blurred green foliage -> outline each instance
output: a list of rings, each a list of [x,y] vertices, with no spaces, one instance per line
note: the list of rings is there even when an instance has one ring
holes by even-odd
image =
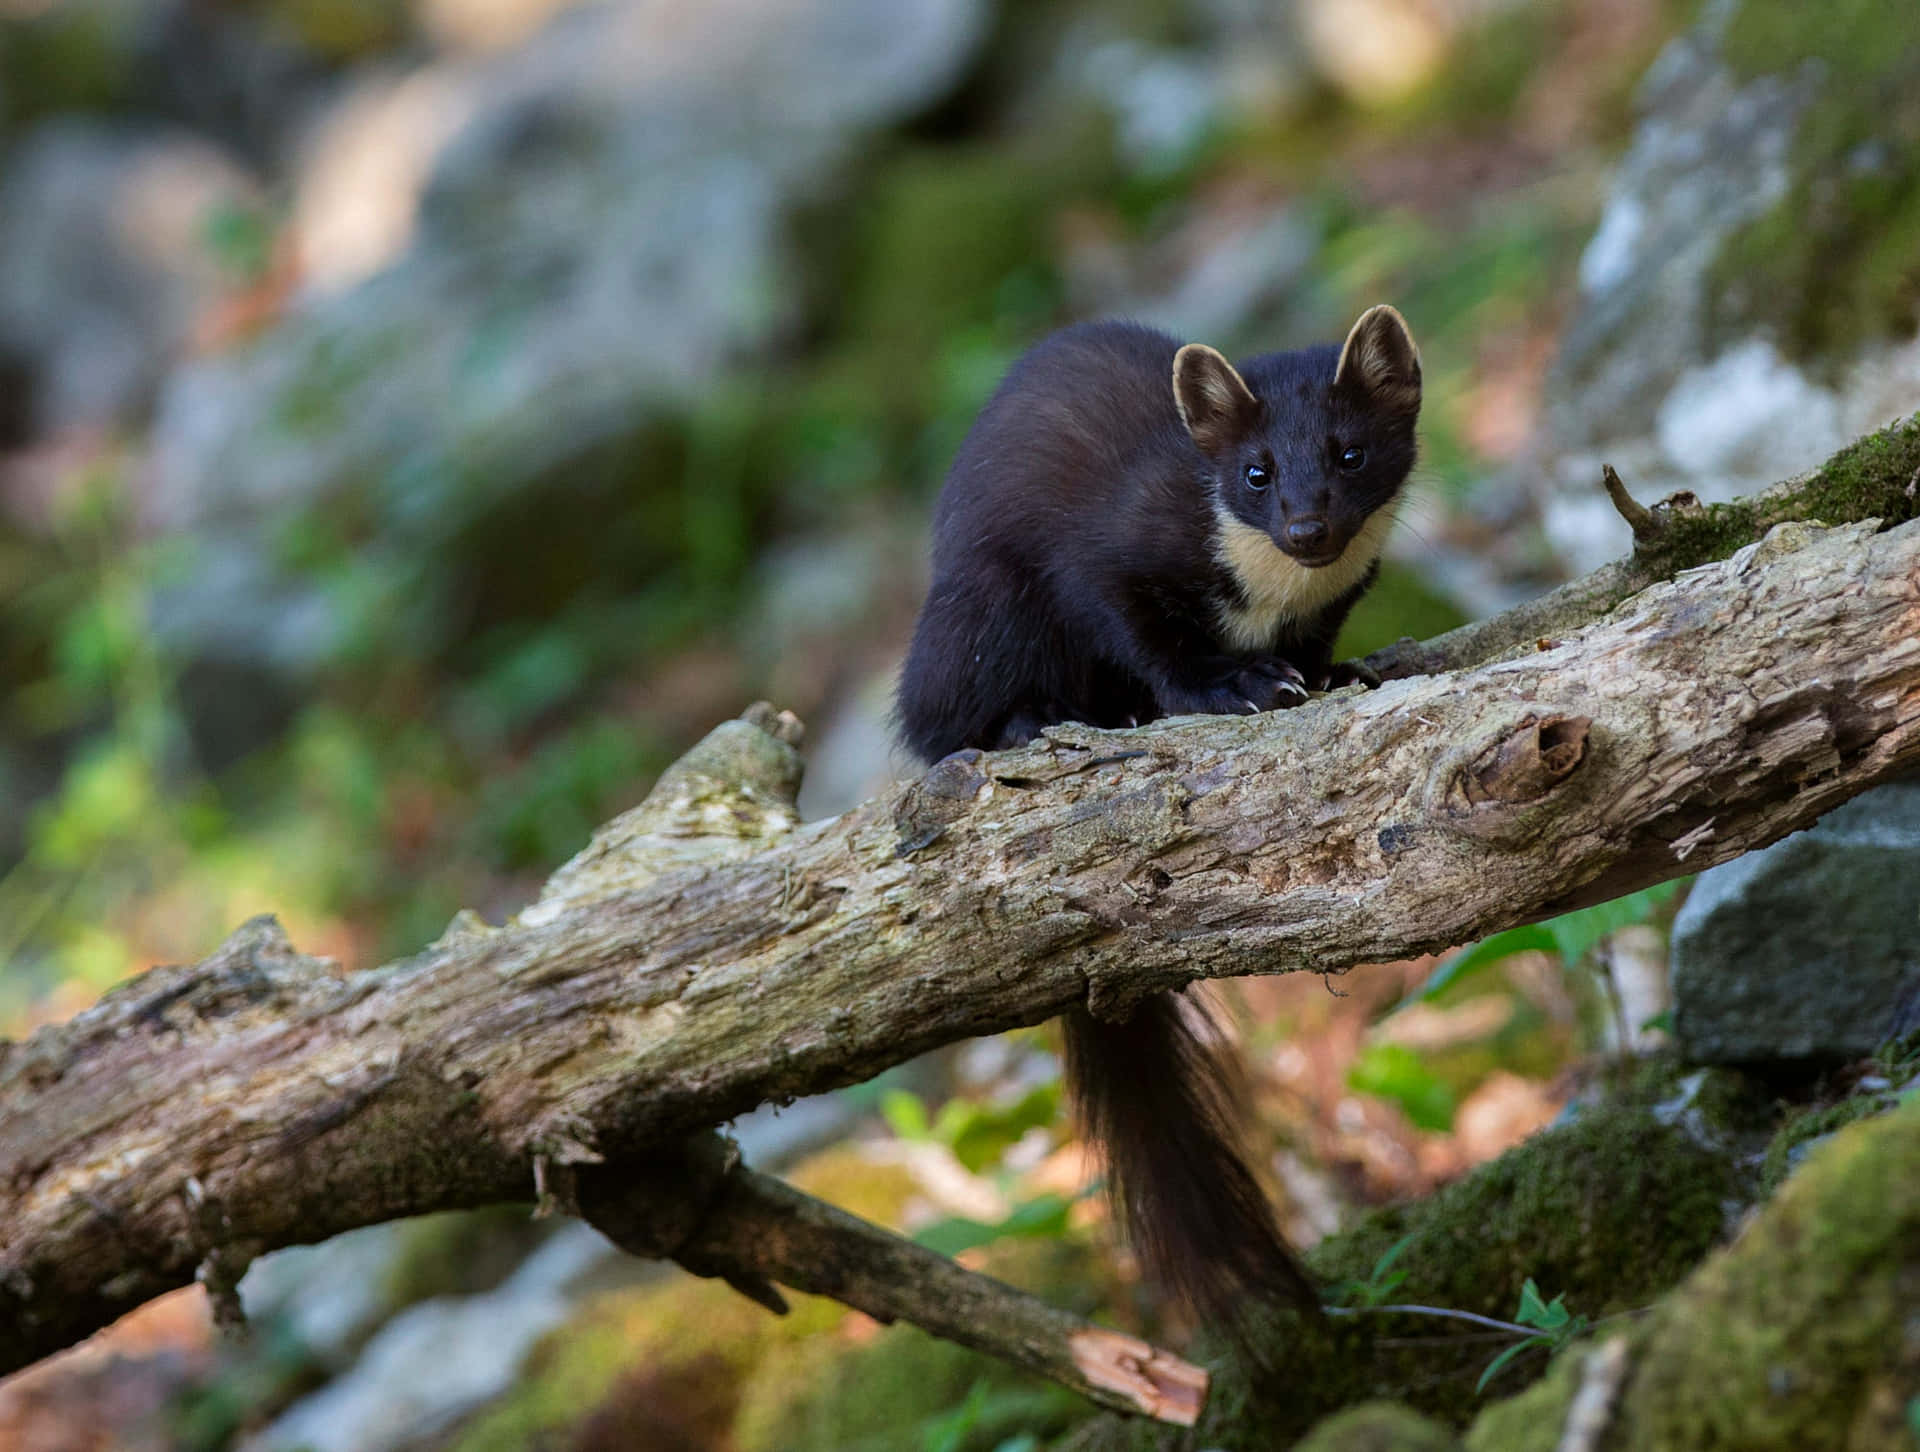
[[[1749,4],[1735,8],[1726,38],[1726,56],[1741,79],[1785,73],[1812,84],[1811,99],[1797,123],[1785,194],[1774,209],[1733,236],[1719,257],[1714,322],[1729,337],[1765,324],[1792,354],[1814,362],[1847,357],[1860,339],[1910,338],[1920,324],[1920,55],[1909,10],[1877,0],[1835,0],[1825,5]]]
[[[961,1096],[947,1100],[930,1120],[923,1099],[909,1091],[898,1089],[886,1092],[881,1099],[880,1112],[894,1133],[904,1139],[924,1139],[945,1145],[966,1168],[978,1174],[998,1163],[1006,1151],[1033,1129],[1051,1127],[1059,1120],[1061,1094],[1058,1080],[1031,1089],[1004,1104]]]
[[[1654,921],[1688,879],[1677,879],[1541,922],[1525,925],[1496,934],[1443,960],[1410,1002],[1435,999],[1466,978],[1521,952],[1544,952],[1556,955],[1563,969],[1574,970],[1613,932],[1628,926]]]
[[[1460,1101],[1495,1070],[1549,1079],[1565,1061],[1570,1045],[1534,1005],[1511,994],[1512,1010],[1497,1030],[1478,1039],[1444,1048],[1415,1049],[1390,1040],[1365,1045],[1347,1074],[1349,1088],[1394,1102],[1418,1130],[1449,1132]],[[1613,1032],[1657,1026],[1619,1024],[1610,978],[1595,958],[1612,934],[1628,926],[1669,923],[1682,879],[1498,934],[1444,958],[1421,985],[1397,1006],[1395,1013],[1417,1004],[1458,1005],[1489,991],[1487,972],[1522,953],[1547,953],[1573,981],[1579,998],[1592,999],[1591,1041],[1605,1042],[1604,1013],[1614,1012]]]
[[[1397,1043],[1373,1043],[1364,1048],[1349,1071],[1347,1084],[1357,1091],[1388,1099],[1400,1106],[1416,1129],[1438,1132],[1450,1131],[1458,1099],[1451,1086],[1430,1070],[1416,1050]]]

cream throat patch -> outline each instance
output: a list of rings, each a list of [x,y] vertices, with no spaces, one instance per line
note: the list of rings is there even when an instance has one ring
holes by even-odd
[[[1380,556],[1396,519],[1392,503],[1376,511],[1355,535],[1339,558],[1324,566],[1310,568],[1289,557],[1274,544],[1269,534],[1234,517],[1223,505],[1216,504],[1216,558],[1234,575],[1244,596],[1244,605],[1223,604],[1218,617],[1224,640],[1234,649],[1249,652],[1269,649],[1281,626],[1313,617],[1333,601],[1360,583]]]

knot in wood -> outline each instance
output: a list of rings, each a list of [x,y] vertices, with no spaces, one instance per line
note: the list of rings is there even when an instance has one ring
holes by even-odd
[[[896,858],[904,858],[935,844],[952,824],[966,815],[990,790],[991,783],[980,767],[984,753],[971,747],[951,754],[933,765],[923,776],[904,790],[895,807]]]
[[[1459,786],[1468,805],[1475,807],[1491,804],[1519,805],[1538,801],[1573,774],[1585,758],[1591,719],[1573,716],[1528,717],[1482,751],[1463,771]]]

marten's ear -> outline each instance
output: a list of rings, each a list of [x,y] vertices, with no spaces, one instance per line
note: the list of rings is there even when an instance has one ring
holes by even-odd
[[[1195,444],[1209,457],[1221,454],[1253,428],[1257,420],[1258,404],[1242,378],[1223,354],[1202,344],[1187,344],[1175,354],[1172,383],[1177,409]]]
[[[1342,347],[1334,378],[1335,388],[1346,387],[1364,394],[1373,406],[1392,412],[1417,413],[1422,391],[1419,353],[1403,316],[1393,307],[1382,304],[1369,308],[1354,325]]]

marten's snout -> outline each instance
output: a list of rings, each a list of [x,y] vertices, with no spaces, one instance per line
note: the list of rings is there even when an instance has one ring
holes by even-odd
[[[1286,526],[1287,543],[1293,548],[1309,554],[1318,553],[1324,549],[1328,540],[1329,531],[1325,521],[1317,518],[1307,518],[1292,521]]]
[[[1289,519],[1277,533],[1276,543],[1285,554],[1304,564],[1315,566],[1329,563],[1340,554],[1343,542],[1336,539],[1328,522],[1321,516],[1310,515]]]

